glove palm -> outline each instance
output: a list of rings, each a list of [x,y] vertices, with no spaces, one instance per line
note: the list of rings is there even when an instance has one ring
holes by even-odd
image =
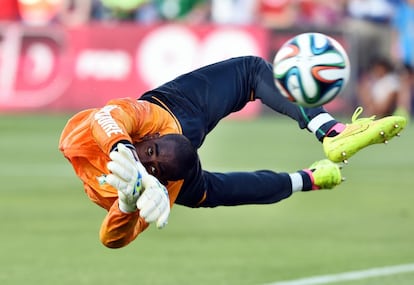
[[[170,211],[170,203],[168,194],[167,189],[154,177],[149,175],[143,179],[143,183],[145,190],[139,198],[137,202],[137,206],[140,211],[140,216],[144,218],[147,223],[157,222],[156,223],[157,228],[162,228],[168,223],[168,219]]]
[[[119,207],[122,212],[128,213],[136,211],[137,209],[136,203],[142,190],[142,176],[138,169],[137,163],[131,151],[123,144],[118,144],[118,150],[110,153],[111,161],[106,165],[111,172],[106,178],[106,182],[118,190],[119,203]]]
[[[154,176],[150,175],[139,161],[136,161],[130,149],[122,144],[118,144],[118,150],[110,153],[111,160],[107,166],[111,173],[106,178],[106,182],[118,190],[119,202],[119,208],[122,212],[129,213],[140,209],[140,215],[146,222],[151,223],[156,222],[157,228],[162,228],[167,224],[170,211],[170,202],[167,189]]]

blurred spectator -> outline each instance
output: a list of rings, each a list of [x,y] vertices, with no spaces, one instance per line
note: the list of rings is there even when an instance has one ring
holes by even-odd
[[[120,11],[133,11],[137,9],[140,6],[148,2],[148,0],[101,0],[102,4],[106,7],[113,10]]]
[[[347,19],[343,27],[345,31],[350,31],[349,35],[351,36],[355,45],[355,51],[356,61],[359,65],[356,71],[358,75],[369,66],[371,60],[375,57],[384,56],[388,58],[391,44],[391,26],[390,24],[394,13],[395,3],[390,0],[348,0],[346,5]]]
[[[414,0],[402,0],[397,6],[394,16],[393,20],[392,41],[393,45],[392,50],[392,56],[397,62],[401,62],[408,65],[412,68],[414,67],[414,24]]]
[[[400,74],[401,84],[401,88],[403,95],[399,106],[405,106],[404,108],[400,108],[396,111],[403,114],[407,112],[412,116],[414,111],[414,52],[413,48],[414,42],[414,0],[394,0],[396,4],[395,12],[393,17],[392,26],[392,37],[391,56],[396,63],[401,65]]]
[[[260,23],[266,27],[275,28],[290,28],[296,23],[298,11],[297,8],[297,0],[258,0],[258,18]]]
[[[414,69],[409,65],[403,65],[400,72],[401,91],[403,94],[398,105],[403,107],[398,107],[395,113],[399,115],[403,115],[409,118],[414,115],[413,110],[414,112]]]
[[[152,0],[156,7],[161,18],[162,19],[168,21],[181,21],[193,23],[199,23],[207,21],[210,11],[210,5],[209,1],[205,0]]]
[[[92,10],[92,4],[93,6],[92,0],[61,0],[61,8],[59,14],[59,19],[62,24],[69,25],[77,25],[86,23],[90,21]]]
[[[91,22],[96,21],[112,21],[110,20],[118,21],[118,19],[116,13],[114,12],[109,8],[104,5],[101,0],[88,0],[86,1],[90,1],[91,8],[90,15],[90,20]]]
[[[154,1],[147,1],[147,3],[145,3],[138,8],[135,12],[135,21],[136,21],[143,24],[150,24],[156,22],[161,21],[161,16]]]
[[[389,23],[393,15],[393,10],[395,5],[395,1],[385,0],[347,0],[347,9],[350,16],[355,19],[360,19],[375,23]]]
[[[307,26],[329,28],[335,27],[335,26],[340,24],[343,19],[345,12],[345,0],[338,0],[334,1],[330,0],[298,0],[298,7],[299,13],[297,21],[297,25],[302,26]]]
[[[101,0],[102,4],[102,8],[100,16],[102,20],[118,20],[122,21],[123,20],[128,21],[136,19],[136,13],[139,8],[144,5],[151,1],[149,0]]]
[[[2,0],[1,2],[0,15],[0,21],[15,21],[20,19],[20,16],[18,6],[18,1],[16,0]]]
[[[231,24],[244,25],[253,24],[256,20],[257,0],[211,0],[211,21],[215,23],[222,24]]]
[[[30,25],[43,26],[55,22],[59,14],[62,0],[19,0],[18,5],[22,21],[26,24]]]
[[[362,75],[358,90],[358,98],[359,102],[365,110],[368,115],[375,115],[379,117],[384,117],[392,114],[398,110],[403,110],[407,113],[408,109],[406,93],[401,89],[401,79],[393,67],[391,61],[387,58],[378,57],[374,59],[366,73]]]
[[[132,21],[136,21],[142,23],[152,23],[160,21],[183,21],[192,23],[205,22],[209,16],[209,9],[208,0],[120,0],[102,0],[103,8],[101,11],[101,19],[111,20]],[[107,13],[109,10],[110,14]]]

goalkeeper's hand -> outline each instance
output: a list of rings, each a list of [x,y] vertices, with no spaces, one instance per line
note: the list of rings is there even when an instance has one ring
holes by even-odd
[[[157,222],[156,223],[157,228],[162,228],[168,223],[168,219],[170,212],[170,203],[168,193],[164,185],[163,185],[154,177],[148,174],[143,178],[144,191],[137,201],[137,206],[140,211],[140,216],[144,218],[147,223]]]
[[[119,143],[117,146],[117,151],[115,150],[110,153],[111,160],[107,165],[108,169],[112,172],[106,176],[106,182],[118,190],[118,198],[119,208],[122,212],[127,213],[133,212],[137,210],[137,206],[136,204],[142,190],[142,175],[139,170],[139,168],[131,150],[127,148],[124,144]]]
[[[140,216],[148,223],[156,222],[157,228],[162,228],[167,224],[170,211],[170,203],[168,193],[166,189],[154,176],[150,175],[139,161],[136,161],[130,149],[122,144],[117,144],[118,151],[111,151],[110,156],[111,160],[107,166],[111,173],[106,178],[106,182],[114,187],[118,190],[119,202],[119,206],[120,210],[126,213],[132,212],[138,209],[140,210]]]

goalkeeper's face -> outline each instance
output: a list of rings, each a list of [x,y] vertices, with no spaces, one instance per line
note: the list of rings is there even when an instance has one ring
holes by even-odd
[[[184,179],[189,171],[198,163],[198,156],[196,151],[189,141],[185,136],[177,134],[170,134],[164,136],[156,137],[152,136],[140,142],[134,143],[139,159],[149,173],[154,176],[166,185],[168,181],[174,181]]]

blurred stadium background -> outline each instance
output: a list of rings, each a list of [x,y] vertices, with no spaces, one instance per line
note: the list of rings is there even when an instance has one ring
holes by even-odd
[[[397,43],[404,33],[396,23],[399,7],[411,1],[293,0],[197,0],[112,1],[78,0],[0,0],[0,177],[3,183],[0,192],[0,284],[26,284],[262,284],[311,276],[414,263],[414,199],[412,177],[414,162],[411,148],[414,137],[412,126],[389,144],[368,148],[352,159],[344,171],[347,180],[337,191],[300,194],[277,205],[192,210],[176,206],[172,212],[169,226],[161,231],[150,229],[125,249],[108,250],[99,243],[98,230],[105,213],[88,200],[70,166],[57,150],[59,135],[67,119],[76,111],[93,106],[100,106],[113,97],[137,97],[146,90],[200,66],[233,56],[252,54],[261,56],[271,61],[277,49],[286,40],[299,32],[314,31],[326,33],[338,39],[349,53],[352,67],[352,78],[347,90],[326,107],[335,115],[347,122],[358,101],[358,84],[372,59],[379,56],[388,58],[397,66],[412,66],[411,59]],[[201,152],[205,167],[211,170],[249,170],[270,168],[279,171],[296,171],[323,157],[322,149],[313,137],[298,129],[292,121],[271,113],[259,104],[250,104],[247,109],[225,121],[209,136]],[[335,283],[340,284],[410,285],[414,283],[414,271],[394,275]],[[405,107],[411,112],[411,102]]]

